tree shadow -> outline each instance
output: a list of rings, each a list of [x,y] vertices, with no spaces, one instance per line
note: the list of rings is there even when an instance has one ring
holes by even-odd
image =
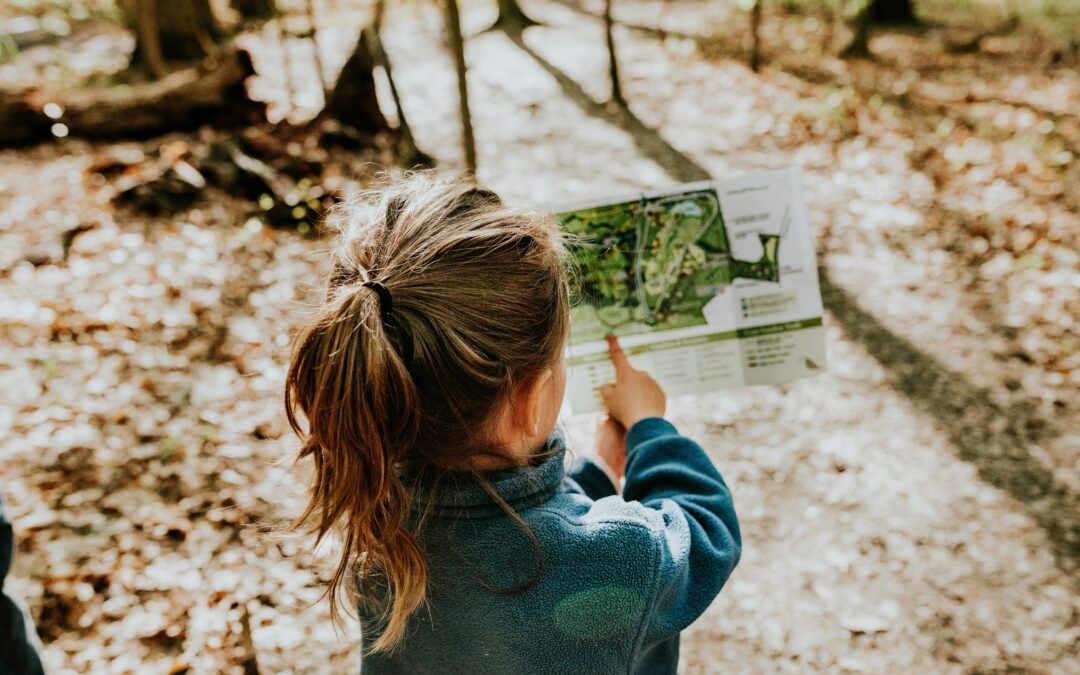
[[[995,403],[989,390],[973,385],[961,374],[948,368],[884,326],[874,316],[859,305],[852,294],[833,282],[826,267],[821,266],[819,273],[823,301],[833,320],[837,322],[849,339],[859,343],[884,368],[889,384],[935,420],[956,447],[961,458],[974,464],[983,480],[1008,493],[1024,504],[1031,517],[1046,531],[1060,569],[1075,577],[1080,570],[1080,497],[1054,478],[1053,473],[1030,453],[1026,422],[1031,407],[1022,403],[1005,408]],[[1047,429],[1039,435],[1047,441],[1055,432]]]
[[[1025,423],[1031,408],[1023,403],[1005,408],[995,403],[989,390],[971,384],[961,373],[955,372],[892,331],[857,303],[853,295],[833,282],[826,268],[818,270],[824,305],[849,339],[859,343],[883,366],[891,386],[937,422],[958,450],[959,457],[974,464],[983,480],[1015,497],[1047,534],[1059,568],[1080,583],[1080,495],[1071,492],[1030,452]],[[707,170],[677,149],[625,107],[597,103],[575,81],[528,46],[519,35],[507,36],[557,81],[563,93],[590,116],[617,127],[628,133],[641,153],[661,166],[673,178],[682,182],[711,179]],[[1039,435],[1044,441],[1052,437],[1054,431],[1046,429]]]
[[[687,182],[705,180],[711,177],[706,169],[675,148],[655,130],[647,126],[628,109],[615,103],[603,104],[596,101],[574,80],[527,45],[520,34],[506,33],[507,37],[534,60],[537,64],[556,80],[564,94],[576,104],[587,114],[623,130],[629,134],[639,151],[646,157],[654,161],[676,180]]]

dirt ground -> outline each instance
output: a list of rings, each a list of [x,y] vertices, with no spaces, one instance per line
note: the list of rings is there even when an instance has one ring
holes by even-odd
[[[984,42],[980,54],[948,52],[946,28],[879,34],[872,43],[876,61],[843,61],[819,51],[829,35],[820,16],[771,12],[766,16],[764,73],[745,67],[745,15],[716,3],[619,2],[623,19],[721,38],[661,40],[624,27],[617,34],[631,116],[610,109],[600,22],[547,0],[527,5],[545,25],[528,30],[522,48],[500,32],[478,33],[467,44],[481,179],[511,201],[551,206],[587,196],[791,165],[801,165],[822,267],[829,349],[828,373],[807,381],[674,400],[670,415],[683,432],[702,441],[733,489],[746,540],[743,561],[713,606],[684,635],[680,673],[1080,673],[1080,167],[1080,71],[1035,24]],[[262,673],[356,672],[356,625],[336,634],[320,597],[320,572],[303,540],[274,535],[303,502],[304,472],[287,461],[296,444],[282,422],[281,391],[290,334],[316,290],[323,241],[262,226],[244,204],[219,194],[166,220],[113,209],[86,169],[102,154],[137,151],[154,143],[95,144],[68,139],[0,154],[0,474],[19,542],[11,590],[29,601],[45,643],[50,673],[239,672],[253,650]],[[385,39],[417,142],[451,171],[460,166],[454,75],[439,44],[438,16],[420,7],[393,6]],[[295,107],[282,104],[280,63],[268,49],[256,60],[263,77],[252,89],[274,102],[272,114],[301,116],[319,98],[300,45],[291,45]],[[331,2],[319,36],[328,70],[339,68],[365,16]],[[0,70],[0,82],[49,76],[47,55],[26,54]],[[566,420],[573,447],[588,449],[593,419]],[[493,18],[486,5],[466,5],[466,29],[475,34]],[[91,227],[63,250],[64,232]]]

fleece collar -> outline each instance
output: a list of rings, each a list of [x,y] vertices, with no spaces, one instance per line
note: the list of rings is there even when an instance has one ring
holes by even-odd
[[[564,478],[565,444],[561,433],[556,429],[535,461],[526,466],[502,470],[481,472],[477,475],[463,472],[447,473],[439,477],[422,476],[413,484],[413,507],[436,517],[472,518],[485,518],[505,514],[504,510],[484,488],[482,481],[486,481],[497,495],[517,512],[549,500],[558,489]]]

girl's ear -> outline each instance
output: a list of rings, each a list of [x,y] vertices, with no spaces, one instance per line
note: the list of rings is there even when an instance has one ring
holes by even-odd
[[[523,424],[523,430],[530,440],[540,434],[540,425],[544,417],[548,391],[552,384],[554,375],[552,369],[548,368],[525,383],[522,392],[521,420]]]

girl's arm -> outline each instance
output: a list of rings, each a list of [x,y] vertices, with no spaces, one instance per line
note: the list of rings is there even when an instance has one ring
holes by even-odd
[[[580,457],[575,461],[569,476],[581,487],[583,492],[594,501],[606,497],[618,494],[620,482],[625,470],[626,458],[626,429],[610,416],[599,421],[597,428],[595,456]]]
[[[637,501],[660,517],[655,518],[655,574],[650,605],[646,612],[641,644],[645,648],[676,635],[704,612],[731,574],[741,555],[741,534],[728,487],[701,447],[693,441],[680,435],[672,424],[660,418],[652,417],[636,422],[627,434],[627,463],[623,496],[628,501]]]
[[[600,466],[596,460],[578,455],[574,460],[568,475],[581,489],[586,496],[595,501],[599,499],[617,494],[617,488],[611,475]]]
[[[627,502],[640,502],[651,525],[654,554],[653,582],[640,639],[644,650],[677,634],[705,611],[734,569],[741,555],[741,536],[729,488],[698,443],[680,435],[672,424],[662,419],[666,406],[666,395],[649,374],[633,369],[614,337],[610,337],[609,347],[617,381],[600,389],[610,416],[628,429],[625,447],[627,455],[623,496]]]

